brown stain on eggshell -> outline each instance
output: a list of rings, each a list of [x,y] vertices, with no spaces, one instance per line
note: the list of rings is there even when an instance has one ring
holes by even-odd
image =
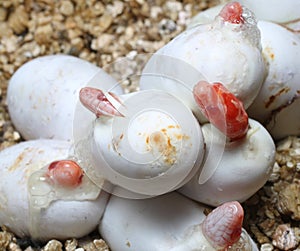
[[[271,95],[267,101],[265,103],[265,108],[269,108],[276,99],[280,96],[285,93],[287,93],[291,90],[290,89],[289,87],[285,87],[281,89],[278,92],[273,95]]]
[[[148,135],[146,138],[146,144],[148,145],[150,142],[150,137]]]
[[[150,144],[152,149],[156,149],[163,157],[164,163],[171,166],[175,164],[177,160],[178,156],[177,157],[178,151],[177,147],[173,145],[172,140],[172,139],[176,141],[189,140],[190,136],[179,133],[172,132],[172,129],[178,129],[181,127],[178,125],[170,125],[165,128],[160,129],[160,131],[155,132],[151,134],[152,135],[146,137],[146,144]]]
[[[150,140],[150,144],[160,152],[162,153],[169,147],[171,146],[169,137],[164,137],[166,136],[162,133],[158,131],[159,132],[156,132],[152,133],[149,140]]]
[[[32,147],[27,147],[16,157],[14,161],[7,169],[8,173],[23,172],[24,172],[21,177],[21,178],[18,182],[18,184],[23,184],[27,183],[27,181],[30,175],[35,171],[36,171],[42,167],[42,166],[48,164],[43,162],[46,162],[44,161],[39,161],[36,165],[35,160],[36,156],[44,154],[45,151],[43,150]]]
[[[172,145],[171,140],[171,138],[166,134],[167,130],[163,128],[161,131],[154,132],[150,135],[149,140],[150,145],[152,150],[155,151],[155,150],[160,153],[163,158],[164,163],[171,166],[172,165],[176,162],[177,158],[177,151],[176,147]]]
[[[272,49],[273,48],[267,47],[265,47],[263,51],[264,51],[264,55],[269,59],[273,61],[275,59],[275,55]]]
[[[190,138],[190,136],[181,134],[175,134],[176,139],[179,140],[189,140]]]
[[[35,149],[27,147],[29,148],[25,148],[23,152],[20,153],[17,157],[14,162],[8,169],[9,172],[13,172],[17,170],[18,168],[22,167],[21,163],[24,161],[28,154],[29,154]]]
[[[272,110],[271,114],[267,120],[263,123],[267,126],[267,129],[272,123],[273,125],[273,126],[269,128],[271,131],[275,124],[276,118],[279,114],[287,108],[294,102],[299,98],[300,98],[299,93],[300,95],[300,90],[297,90],[297,95],[296,95],[291,99],[287,102],[277,108],[273,110]]]

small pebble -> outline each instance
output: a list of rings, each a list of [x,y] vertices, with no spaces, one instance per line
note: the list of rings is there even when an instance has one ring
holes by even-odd
[[[260,250],[261,251],[270,251],[274,250],[274,249],[273,245],[269,243],[264,243],[266,244],[262,244]]]
[[[6,249],[9,245],[11,242],[13,238],[13,235],[10,233],[5,231],[1,231],[0,234],[0,250],[6,250]]]
[[[300,184],[294,183],[292,184],[287,184],[279,193],[279,199],[277,205],[278,208],[281,213],[288,216],[292,216],[290,217],[295,220],[300,220],[300,209],[299,211],[300,205],[300,198],[299,194],[300,188]]]
[[[113,17],[110,13],[106,12],[100,17],[99,22],[99,26],[102,32],[106,31],[109,28],[113,21]]]
[[[162,20],[159,24],[159,33],[163,35],[170,34],[174,31],[176,30],[176,24],[173,20],[167,19],[162,19]]]
[[[21,137],[19,132],[15,131],[13,133],[13,140],[16,141],[20,140]]]
[[[75,239],[70,239],[72,240],[67,240],[65,243],[65,250],[68,251],[75,251],[78,244],[78,241]]]
[[[39,44],[47,44],[52,40],[53,30],[52,25],[50,24],[46,24],[48,25],[39,26],[36,31],[35,36],[35,41]]]
[[[97,239],[93,241],[94,244],[97,250],[98,251],[109,251],[109,247],[107,245],[104,240],[100,239]]]
[[[7,17],[8,12],[6,8],[0,7],[0,21],[5,21]]]
[[[16,243],[12,242],[11,242],[8,247],[8,251],[22,251],[22,250]]]
[[[109,5],[107,6],[108,10],[111,14],[114,18],[115,17],[123,13],[124,7],[124,3],[121,1],[115,0],[114,2],[113,0],[113,5]]]
[[[61,2],[60,11],[63,15],[67,16],[71,16],[74,12],[74,6],[72,2],[67,0],[65,1],[63,1]]]
[[[182,3],[173,1],[167,1],[163,7],[166,15],[171,19],[174,21],[176,21],[178,18],[178,14],[182,9]]]
[[[28,26],[29,18],[29,16],[23,5],[21,5],[17,7],[14,12],[13,12],[9,15],[8,22],[9,25],[16,34],[20,34],[26,30]]]
[[[62,251],[63,246],[61,242],[56,240],[50,240],[42,250],[43,251]]]
[[[104,5],[100,2],[96,2],[93,7],[93,14],[97,16],[99,16],[104,13],[105,9]]]
[[[298,244],[294,231],[288,224],[283,224],[278,226],[273,236],[273,239],[272,244],[282,250],[290,250],[295,249]]]

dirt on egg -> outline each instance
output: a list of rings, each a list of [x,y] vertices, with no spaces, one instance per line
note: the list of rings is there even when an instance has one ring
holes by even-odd
[[[118,79],[126,79],[121,83],[127,93],[138,89],[137,82],[133,76],[140,72],[147,58],[146,53],[153,53],[160,48],[185,29],[191,17],[203,10],[215,5],[218,1],[190,0],[174,1],[160,0],[100,1],[90,0],[65,0],[61,1],[41,0],[1,0],[0,5],[0,150],[22,141],[20,134],[15,130],[8,115],[6,101],[6,92],[9,79],[16,70],[26,62],[36,57],[61,53],[76,56],[102,67]],[[300,230],[299,226],[300,216],[300,138],[289,137],[277,143],[277,151],[276,162],[269,180],[263,188],[243,204],[245,211],[245,217],[244,226],[262,250],[293,250],[300,249]],[[63,242],[56,240],[52,240],[47,243],[36,243],[29,239],[21,239],[13,235],[9,230],[2,226],[0,233],[0,250],[21,251],[43,250],[47,251],[72,250],[82,251],[96,250],[103,251],[110,248],[96,231],[81,239],[70,239]],[[118,58],[127,57],[126,66],[114,63]]]

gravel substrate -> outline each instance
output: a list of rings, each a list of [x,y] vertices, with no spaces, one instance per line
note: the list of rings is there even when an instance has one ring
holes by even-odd
[[[183,30],[191,17],[200,11],[216,4],[218,1],[191,0],[179,1],[149,0],[104,1],[84,0],[0,0],[0,7],[0,150],[22,141],[21,135],[14,129],[7,112],[5,96],[8,82],[12,74],[24,63],[38,56],[62,53],[77,56],[100,66],[120,79],[117,69],[128,77],[122,83],[127,92],[137,90],[136,82],[129,77],[141,70],[142,62],[148,57],[143,53],[150,53],[154,52]],[[300,230],[299,226],[300,210],[300,138],[290,137],[278,143],[277,156],[272,175],[266,185],[250,199],[243,204],[246,213],[244,225],[259,245],[261,250],[300,250]],[[104,240],[95,232],[84,238],[77,240],[73,239],[62,242],[53,239],[47,243],[35,243],[28,239],[18,239],[3,226],[0,232],[0,251],[9,250],[45,250],[49,251],[70,250],[96,250],[103,251],[109,249]],[[122,57],[127,57],[128,62],[125,68],[113,62]]]

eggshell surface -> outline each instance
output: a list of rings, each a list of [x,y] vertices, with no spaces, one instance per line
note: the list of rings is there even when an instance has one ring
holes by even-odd
[[[281,23],[289,22],[300,18],[300,1],[298,0],[288,0],[284,1],[278,0],[267,0],[269,1],[263,0],[265,1],[259,0],[238,0],[241,4],[247,7],[254,12],[257,18],[261,20],[266,20]]]
[[[100,194],[97,199],[77,201],[73,200],[59,200],[53,201],[48,207],[43,209],[37,215],[31,207],[29,203],[28,180],[31,174],[53,161],[67,158],[70,146],[70,144],[64,141],[50,140],[34,140],[21,143],[6,149],[0,152],[0,174],[1,178],[0,189],[0,225],[5,225],[13,232],[20,237],[29,236],[35,239],[48,240],[52,238],[63,239],[74,237],[81,237],[91,232],[97,225],[103,213],[106,203],[107,195]]]
[[[116,81],[101,69],[90,63],[76,57],[65,55],[52,55],[40,57],[30,61],[19,68],[12,77],[9,83],[7,96],[9,112],[13,123],[24,139],[50,138],[52,139],[71,140],[73,136],[73,121],[76,105],[80,99],[78,95],[80,88],[89,84],[98,86],[106,90],[111,89],[116,92],[122,92],[121,88],[116,85]]]
[[[299,20],[292,22],[284,24],[285,27],[291,31],[300,38],[300,18]]]
[[[172,192],[164,195],[149,199],[137,200],[126,199],[113,196],[110,199],[103,217],[99,226],[99,232],[109,244],[112,250],[117,251],[131,250],[134,251],[154,251],[152,250],[161,251],[169,250],[176,251],[181,251],[200,250],[211,251],[215,250],[203,235],[201,225],[206,216],[204,212],[207,208],[183,196],[176,192]],[[249,250],[258,250],[256,246],[247,233],[243,233],[244,238],[249,242],[244,247],[248,245]]]
[[[228,201],[236,200],[243,202],[251,196],[264,185],[268,178],[275,160],[275,145],[270,135],[264,127],[259,123],[253,120],[249,120],[250,127],[245,138],[232,142],[226,143],[223,153],[219,156],[212,154],[213,158],[219,159],[216,170],[204,184],[199,184],[199,173],[192,178],[186,185],[179,189],[180,192],[193,199],[206,204],[216,206]],[[220,133],[217,129],[209,124],[205,124],[202,128],[207,148],[207,153],[211,150],[214,144],[223,144],[218,140]],[[207,160],[207,155],[205,156],[204,164]],[[208,166],[208,168],[213,168],[213,166]]]
[[[200,121],[204,119],[200,115],[196,105],[193,100],[192,91],[195,84],[202,80],[208,81],[209,83],[220,82],[235,95],[241,100],[246,108],[250,105],[256,96],[261,86],[265,73],[265,67],[260,48],[260,36],[257,27],[253,24],[244,27],[229,23],[223,23],[219,19],[210,24],[199,25],[187,30],[180,34],[154,54],[144,68],[140,84],[142,89],[161,89],[165,90],[179,98],[188,106],[192,109]]]
[[[145,200],[124,199],[115,196],[111,197],[106,211],[99,226],[100,233],[108,242],[112,250],[120,251],[123,250],[142,250],[146,251],[159,250],[170,250],[171,244],[178,238],[182,238],[188,226],[199,224],[204,220],[205,215],[200,213],[205,209],[177,193],[170,193],[165,195]],[[150,244],[145,245],[146,242]],[[189,204],[193,204],[191,207]]]
[[[214,6],[205,10],[200,12],[193,17],[187,27],[189,29],[199,25],[204,24],[211,23],[220,12],[224,6],[226,4],[220,4],[215,6]]]
[[[288,136],[299,136],[300,134],[300,113],[299,109],[300,105],[300,95],[299,95],[289,102],[287,106],[284,106],[275,111],[272,117],[268,122],[266,125],[266,127],[272,136],[275,140],[279,140],[284,138]]]
[[[295,34],[281,26],[267,21],[260,21],[258,24],[261,31],[262,39],[263,54],[268,66],[268,74],[257,97],[247,111],[249,116],[259,121],[265,125],[271,120],[276,124],[276,120],[272,118],[277,112],[277,111],[289,106],[292,102],[293,99],[300,95],[300,71],[299,67],[300,63],[300,39]],[[287,124],[299,124],[299,113],[298,109],[290,109],[289,112],[295,115],[286,117]],[[280,130],[285,131],[284,125]]]
[[[149,196],[159,195],[174,190],[189,179],[198,170],[204,154],[204,146],[202,132],[199,124],[190,110],[178,99],[168,93],[158,90],[146,90],[119,96],[122,104],[117,110],[126,116],[102,116],[95,121],[93,131],[92,138],[88,138],[84,143],[77,144],[76,151],[79,159],[91,167],[87,171],[87,175],[97,184],[101,185],[103,177],[113,184],[138,194]]]

